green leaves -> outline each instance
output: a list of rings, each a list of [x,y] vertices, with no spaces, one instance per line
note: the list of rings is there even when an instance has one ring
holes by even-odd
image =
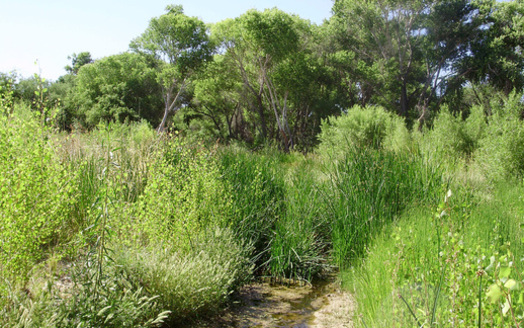
[[[160,87],[156,80],[156,74],[154,70],[144,57],[136,54],[125,53],[100,59],[94,63],[83,67],[79,70],[74,88],[73,99],[74,103],[78,108],[78,115],[88,127],[95,127],[99,122],[112,121],[137,120],[142,117],[154,124],[159,123],[158,112],[162,105]]]
[[[189,17],[183,14],[183,10],[181,6],[169,6],[165,9],[169,12],[151,20],[149,26],[141,36],[132,41],[130,47],[137,52],[143,52],[163,61],[173,66],[177,67],[177,70],[186,72],[197,67],[205,60],[207,60],[212,50],[210,46],[207,34],[207,29],[204,23],[195,17]]]
[[[164,101],[164,114],[158,130],[163,132],[169,113],[180,109],[181,95],[189,84],[188,78],[205,62],[211,59],[211,54],[214,50],[209,40],[205,24],[197,18],[184,15],[181,6],[168,6],[166,9],[167,13],[151,20],[149,26],[143,34],[131,42],[130,48],[137,52],[148,56],[157,63],[157,80],[162,86],[162,97]]]

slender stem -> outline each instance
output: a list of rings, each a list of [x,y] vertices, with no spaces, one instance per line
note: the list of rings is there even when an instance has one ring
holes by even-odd
[[[404,298],[403,296],[399,294],[399,297],[404,303],[408,308],[411,314],[415,320],[418,326],[418,327],[422,327],[422,326],[419,321],[417,317],[410,306]]]
[[[479,274],[479,284],[478,299],[479,303],[478,307],[479,309],[478,322],[478,327],[480,328],[481,326],[482,308],[482,274],[483,273]]]
[[[434,326],[436,310],[439,296],[443,281],[445,272],[446,271],[447,263],[446,263],[443,268],[441,275],[440,281],[438,286],[437,291],[434,302],[434,306],[433,306],[431,322],[430,323],[431,327],[433,327]]]

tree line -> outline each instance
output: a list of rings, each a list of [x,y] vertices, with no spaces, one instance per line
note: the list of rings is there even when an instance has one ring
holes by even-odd
[[[494,94],[509,95],[512,91],[521,92],[524,86],[524,1],[499,2],[490,0],[372,0],[368,1],[334,0],[331,17],[319,25],[275,8],[262,11],[250,10],[238,17],[211,24],[186,15],[181,6],[168,6],[164,14],[152,19],[144,33],[131,41],[128,52],[94,60],[88,52],[73,54],[66,74],[53,83],[36,76],[20,80],[14,73],[0,73],[0,91],[3,101],[8,97],[29,103],[36,110],[56,108],[55,124],[62,129],[91,128],[104,121],[147,120],[161,132],[170,127],[192,135],[225,140],[239,140],[251,144],[273,141],[286,151],[293,148],[306,149],[314,145],[322,120],[348,111],[353,106],[380,106],[403,117],[409,126],[430,124],[432,116],[444,104],[457,115],[467,116],[469,108],[475,104],[485,105],[486,115],[490,111],[489,104]]]

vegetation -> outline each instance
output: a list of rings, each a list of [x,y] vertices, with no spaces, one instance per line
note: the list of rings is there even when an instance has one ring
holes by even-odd
[[[335,272],[358,303],[353,322],[360,327],[521,327],[524,321],[523,230],[524,125],[522,35],[524,7],[520,1],[338,1],[334,2],[333,17],[319,26],[274,8],[263,11],[250,10],[239,17],[207,26],[197,18],[185,16],[181,6],[168,6],[166,14],[152,19],[146,31],[130,43],[132,52],[94,60],[87,51],[72,56],[66,74],[54,83],[37,76],[25,79],[14,73],[0,74],[0,327],[175,327],[215,313],[230,302],[232,293],[261,275],[277,281],[314,281]]]

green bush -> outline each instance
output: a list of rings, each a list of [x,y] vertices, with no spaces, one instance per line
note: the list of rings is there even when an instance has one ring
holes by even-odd
[[[3,278],[24,281],[27,273],[43,256],[47,249],[56,242],[63,217],[67,214],[68,210],[70,187],[69,176],[57,157],[50,139],[50,131],[40,126],[38,119],[22,120],[15,116],[10,117],[0,116],[0,274]],[[2,279],[0,286],[4,284]]]
[[[478,148],[481,140],[485,137],[487,126],[483,108],[480,106],[473,106],[469,115],[465,120],[450,113],[447,107],[444,105],[434,119],[432,127],[426,128],[421,132],[415,129],[414,136],[418,148],[425,158],[434,165],[441,166],[447,170],[450,174],[457,172],[465,163],[469,162],[473,154]]]
[[[397,152],[408,150],[410,146],[410,136],[403,119],[391,113],[386,112],[382,107],[365,107],[355,106],[347,111],[347,113],[337,117],[332,117],[322,122],[321,127],[321,131],[318,137],[320,141],[317,152],[326,158],[327,160],[340,158],[345,153],[352,150],[354,147],[359,148],[368,147],[376,149],[384,149]]]
[[[480,146],[478,150],[475,154],[481,171],[492,181],[499,181],[504,179],[524,176],[524,122],[522,121],[523,105],[519,96],[514,92],[502,105],[496,105],[492,106],[492,115],[488,117],[488,126],[485,138],[480,141]]]
[[[165,244],[176,248],[188,250],[192,247],[192,236],[197,235],[203,230],[210,226],[222,226],[230,207],[230,196],[226,192],[226,188],[220,178],[219,169],[208,151],[200,147],[191,147],[185,144],[180,138],[165,140],[157,151],[149,168],[149,180],[136,205],[136,217],[133,229],[140,241],[146,245]]]
[[[158,295],[157,303],[159,309],[170,311],[169,321],[175,324],[200,314],[213,314],[222,306],[234,289],[246,281],[251,275],[253,267],[248,258],[250,250],[249,245],[239,244],[234,235],[227,229],[210,228],[208,232],[193,235],[193,248],[187,252],[183,252],[176,248],[164,247],[152,247],[148,249],[128,250],[118,252],[115,258],[116,263],[125,270],[133,282],[142,286],[151,295]]]

